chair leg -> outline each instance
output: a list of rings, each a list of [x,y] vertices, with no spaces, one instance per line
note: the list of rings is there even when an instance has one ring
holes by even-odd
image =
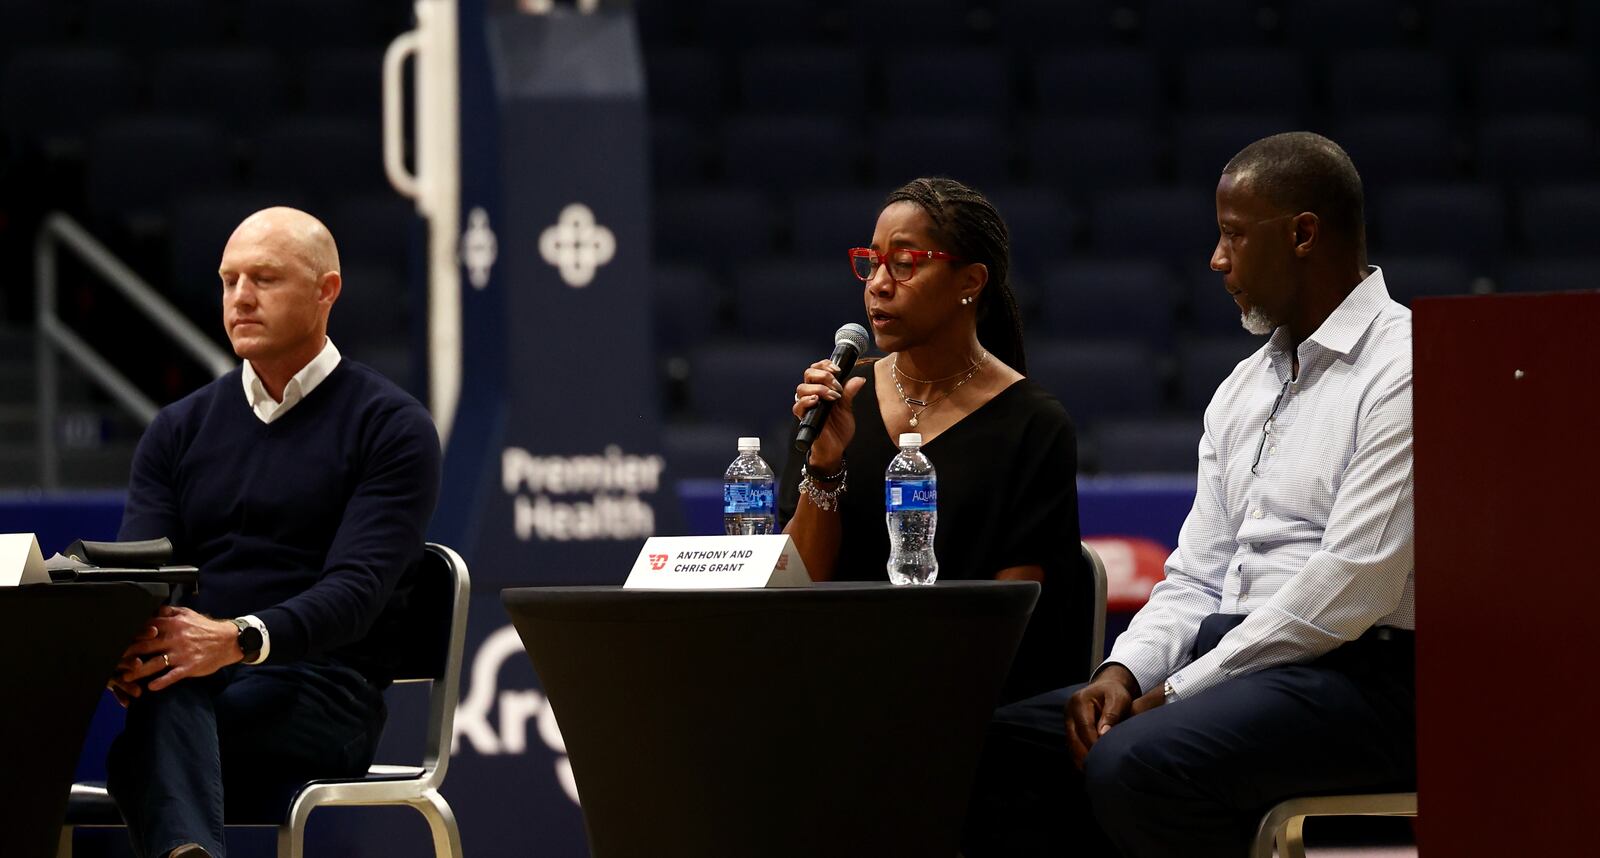
[[[437,791],[429,789],[421,797],[407,802],[425,817],[430,827],[436,858],[462,858],[463,851],[458,826],[452,810],[447,802]]]
[[[73,848],[73,836],[74,828],[71,826],[63,825],[61,829],[58,841],[58,846],[56,854],[56,858],[72,858]]]
[[[310,812],[316,806],[298,799],[290,808],[289,817],[277,828],[277,858],[303,858],[305,833]]]
[[[1278,839],[1280,858],[1306,858],[1306,854],[1303,836],[1303,828],[1305,817],[1297,816],[1287,820],[1281,829]]]

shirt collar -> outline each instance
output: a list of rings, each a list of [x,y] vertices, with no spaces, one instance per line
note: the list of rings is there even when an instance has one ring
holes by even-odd
[[[1380,267],[1370,265],[1371,271],[1351,292],[1308,339],[1329,352],[1346,355],[1355,347],[1379,313],[1391,301]],[[1287,353],[1289,349],[1289,333],[1286,327],[1280,325],[1268,340],[1273,350]]]
[[[282,402],[301,399],[308,395],[329,376],[341,361],[341,354],[329,337],[325,337],[324,348],[285,384]],[[268,402],[277,403],[273,400],[250,361],[243,362],[242,382],[247,402],[253,410]]]

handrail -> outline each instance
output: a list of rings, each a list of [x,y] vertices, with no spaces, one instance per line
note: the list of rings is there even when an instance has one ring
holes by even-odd
[[[234,369],[237,363],[152,287],[71,217],[56,211],[45,218],[35,239],[36,352],[38,401],[39,471],[41,488],[54,489],[59,485],[59,465],[55,431],[58,403],[57,351],[64,355],[128,411],[148,426],[160,408],[127,377],[66,325],[56,312],[57,280],[56,247],[67,248],[173,340],[184,351],[218,377]]]

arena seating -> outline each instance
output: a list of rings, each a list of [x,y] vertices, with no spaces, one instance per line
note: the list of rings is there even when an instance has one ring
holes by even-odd
[[[1224,161],[1244,143],[1269,132],[1308,128],[1345,144],[1367,180],[1370,260],[1384,267],[1396,297],[1600,287],[1600,258],[1580,234],[1600,208],[1596,68],[1600,13],[1579,0],[1088,0],[823,0],[638,0],[652,117],[657,328],[664,401],[674,437],[692,445],[702,424],[762,435],[783,419],[787,388],[830,330],[853,318],[861,288],[845,268],[844,249],[868,242],[882,196],[910,176],[951,174],[991,194],[1013,229],[1016,283],[1039,378],[1051,382],[1079,423],[1084,471],[1166,468],[1221,374],[1249,350],[1234,309],[1207,263],[1215,237],[1211,192]],[[324,213],[346,247],[346,265],[397,293],[384,311],[342,335],[411,381],[416,363],[376,345],[405,339],[418,253],[395,254],[421,238],[412,214],[389,193],[379,167],[377,74],[381,47],[406,26],[407,5],[320,0],[246,0],[231,3],[167,0],[0,0],[0,182],[13,249],[47,210],[76,214],[204,325],[215,309],[207,273],[229,220],[266,200],[291,201]],[[1146,372],[1149,377],[1087,384],[1078,365]],[[723,413],[721,403],[776,399],[776,415]],[[777,394],[745,397],[717,385],[732,384],[777,384]],[[26,325],[27,300],[6,300],[9,325]],[[25,258],[0,273],[28,283]],[[785,371],[775,355],[799,356]]]

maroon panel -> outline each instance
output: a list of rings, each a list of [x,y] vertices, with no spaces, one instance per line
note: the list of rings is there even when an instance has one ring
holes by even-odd
[[[1595,538],[1600,522],[1600,292],[1424,299],[1415,304],[1416,569],[1418,620],[1419,841],[1424,857],[1584,854],[1594,847],[1588,824],[1600,809],[1600,743],[1594,734],[1600,711],[1595,672],[1600,666],[1600,555]]]

